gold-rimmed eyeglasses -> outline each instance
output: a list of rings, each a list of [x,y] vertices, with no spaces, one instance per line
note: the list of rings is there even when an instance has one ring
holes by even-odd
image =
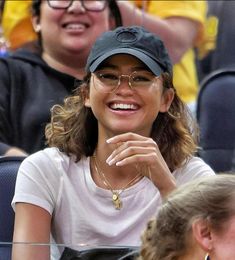
[[[107,0],[69,0],[47,0],[49,6],[54,9],[66,9],[70,7],[74,1],[80,1],[83,8],[88,11],[99,12],[103,11],[106,8],[107,4]]]
[[[123,74],[119,74],[119,72],[115,70],[107,69],[103,69],[105,70],[98,70],[91,74],[93,74],[95,79],[94,83],[94,87],[99,91],[106,93],[111,93],[118,89],[121,83],[122,78],[127,78],[129,87],[132,89],[141,90],[145,90],[150,88],[155,85],[156,81],[159,77],[155,76],[154,74],[150,72],[145,70],[135,71],[128,75]]]

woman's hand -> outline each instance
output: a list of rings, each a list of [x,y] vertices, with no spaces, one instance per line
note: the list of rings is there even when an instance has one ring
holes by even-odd
[[[162,156],[157,144],[152,138],[146,137],[133,133],[124,133],[111,138],[106,141],[110,144],[115,144],[118,146],[107,159],[106,161],[110,166],[113,165],[120,166],[133,165],[142,171],[141,173],[150,179],[160,191],[162,197],[165,197],[171,191],[176,188],[175,180]]]

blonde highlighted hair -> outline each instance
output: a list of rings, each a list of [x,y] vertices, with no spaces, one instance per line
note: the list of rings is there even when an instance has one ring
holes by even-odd
[[[230,174],[221,174],[208,177],[201,178],[181,186],[168,197],[159,210],[156,218],[149,221],[146,229],[142,237],[142,245],[139,260],[180,260],[190,247],[192,242],[192,225],[195,220],[206,220],[212,230],[218,233],[226,229],[226,223],[231,217],[235,215],[235,176]]]
[[[52,109],[51,114],[51,121],[46,128],[46,136],[49,146],[57,147],[63,152],[69,155],[74,155],[78,161],[83,156],[90,156],[93,154],[97,144],[98,132],[98,127],[97,120],[89,107],[85,107],[84,103],[86,98],[89,93],[90,81],[91,74],[88,74],[85,78],[83,84],[79,87],[73,95],[65,99],[63,106],[59,105],[55,105]],[[192,126],[192,122],[196,124],[188,109],[185,104],[179,98],[176,93],[168,113],[159,113],[152,127],[151,136],[157,143],[162,154],[168,166],[172,171],[181,166],[196,152],[197,146],[197,128]],[[170,88],[174,89],[171,75],[164,72],[162,76],[164,89]]]

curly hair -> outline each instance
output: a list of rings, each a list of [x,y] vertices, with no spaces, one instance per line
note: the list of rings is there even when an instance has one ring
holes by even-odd
[[[75,94],[67,98],[66,98],[63,105],[55,105],[51,111],[51,121],[46,127],[46,133],[47,143],[51,146],[58,147],[60,151],[64,152],[68,155],[75,155],[77,162],[81,159],[82,156],[90,156],[93,154],[97,144],[98,134],[98,126],[97,121],[90,108],[85,107],[84,103],[89,91],[89,86],[91,74],[87,74],[82,85],[76,89]],[[152,127],[151,138],[156,141],[163,156],[168,166],[172,171],[184,164],[196,151],[197,147],[196,140],[198,139],[193,135],[198,131],[190,125],[190,117],[193,123],[193,119],[185,105],[175,93],[173,101],[169,110],[167,113],[159,113]],[[163,73],[163,85],[164,89],[169,88],[173,88],[172,77],[169,73]]]
[[[177,190],[170,194],[159,210],[155,219],[150,220],[142,236],[142,242],[139,260],[178,260],[189,251],[193,244],[192,233],[192,225],[195,221],[200,219],[206,221],[212,230],[218,234],[224,230],[226,230],[226,223],[231,217],[235,215],[235,208],[234,204],[235,196],[235,176],[228,174],[221,174],[195,180],[178,188]]]

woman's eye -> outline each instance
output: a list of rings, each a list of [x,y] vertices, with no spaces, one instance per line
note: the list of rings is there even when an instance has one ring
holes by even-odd
[[[146,82],[151,80],[148,78],[149,77],[138,75],[140,76],[137,76],[133,77],[133,81],[136,82]]]
[[[114,80],[118,80],[118,76],[114,74],[110,73],[100,73],[99,76],[100,79]]]

